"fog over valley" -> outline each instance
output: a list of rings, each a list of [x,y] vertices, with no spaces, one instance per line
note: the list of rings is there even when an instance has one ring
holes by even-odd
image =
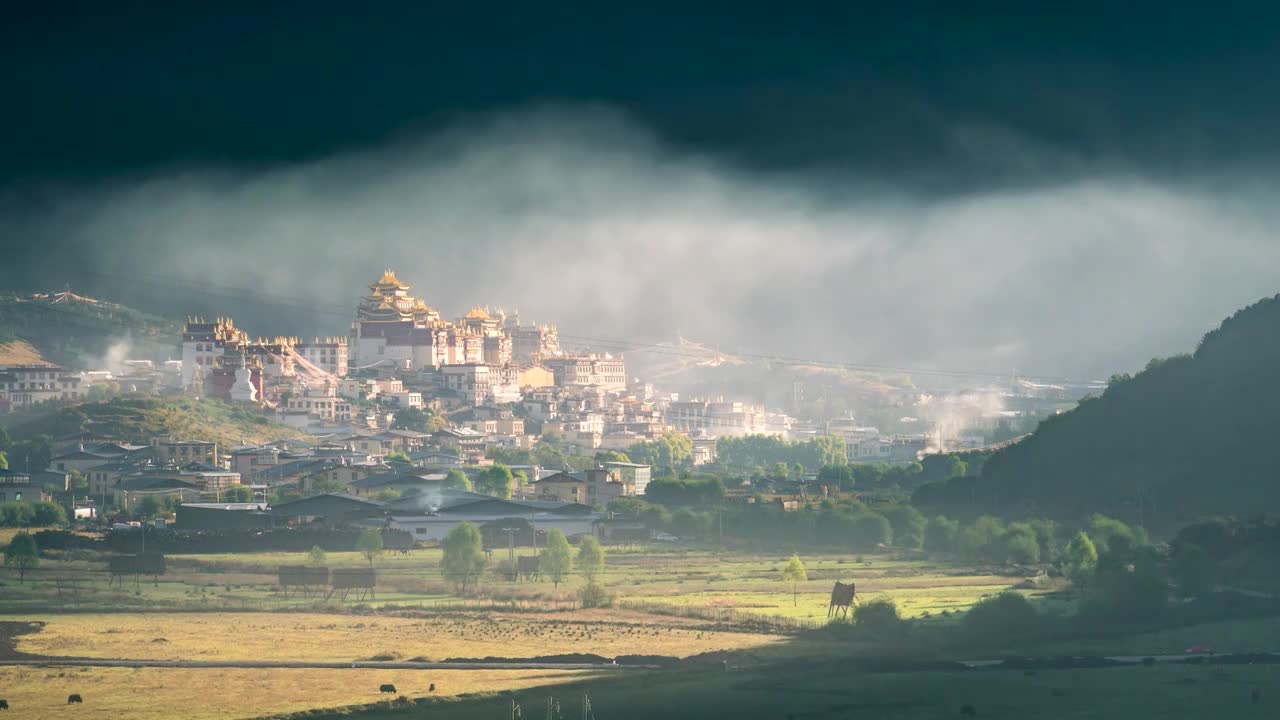
[[[483,117],[430,136],[390,141],[380,148],[253,170],[188,167],[50,193],[40,205],[5,205],[4,232],[52,248],[39,277],[63,277],[169,314],[232,313],[255,333],[279,332],[285,323],[317,334],[345,332],[355,300],[384,267],[391,267],[446,316],[460,315],[473,305],[501,306],[528,319],[558,323],[567,338],[670,341],[678,334],[725,351],[884,365],[1089,379],[1139,368],[1152,356],[1181,352],[1230,310],[1275,291],[1280,249],[1268,236],[1276,218],[1271,189],[1243,176],[1176,182],[1115,171],[1016,188],[927,193],[857,177],[856,167],[841,175],[763,174],[665,146],[627,116],[593,106],[557,106]],[[194,288],[187,300],[168,297],[173,286]],[[67,268],[71,257],[83,262],[88,275]]]

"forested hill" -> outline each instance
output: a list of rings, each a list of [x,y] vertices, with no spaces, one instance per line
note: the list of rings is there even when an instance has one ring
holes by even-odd
[[[69,291],[29,295],[0,291],[0,356],[54,362],[74,369],[85,368],[100,369],[124,359],[140,359],[163,360],[176,354],[181,335],[181,326],[177,321],[148,314],[126,306],[79,295]]]
[[[1140,511],[1147,522],[1175,523],[1212,514],[1246,515],[1280,511],[1280,480],[1275,449],[1280,437],[1280,295],[1242,309],[1202,339],[1194,354],[1153,361],[1137,376],[1115,376],[1102,396],[1084,400],[1076,409],[1044,421],[1033,435],[992,455],[979,478],[963,478],[920,489],[916,503],[943,512],[948,506],[1006,514],[1034,512],[1066,517],[1099,511],[1137,521]]]

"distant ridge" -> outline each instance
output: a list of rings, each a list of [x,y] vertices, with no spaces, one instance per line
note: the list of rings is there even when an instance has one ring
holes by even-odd
[[[0,343],[7,347],[21,340],[11,351],[15,358],[27,357],[27,352],[34,352],[39,360],[74,368],[101,367],[108,358],[125,359],[121,354],[133,358],[162,360],[176,354],[182,327],[177,321],[149,314],[122,305],[77,294],[68,289],[59,292],[30,294],[0,293]]]
[[[1280,295],[1240,310],[1204,336],[1193,354],[1153,360],[1140,374],[1114,376],[1101,396],[1084,399],[1076,409],[1045,420],[1031,436],[996,451],[985,464],[980,478],[961,478],[920,488],[915,503],[942,512],[1035,513],[1069,517],[1100,511],[1129,521],[1176,523],[1215,514],[1253,515],[1280,512],[1280,464],[1273,449],[1280,435]]]

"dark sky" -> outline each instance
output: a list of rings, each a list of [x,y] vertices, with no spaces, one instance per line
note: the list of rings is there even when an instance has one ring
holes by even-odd
[[[62,285],[161,313],[232,314],[269,332],[341,332],[361,285],[392,264],[449,313],[477,303],[507,303],[585,334],[667,340],[677,331],[726,347],[873,362],[1104,376],[1189,347],[1226,314],[1276,290],[1280,103],[1280,10],[1239,5],[1028,3],[683,3],[297,3],[31,3],[0,21],[0,288],[46,289]],[[553,292],[528,278],[553,278],[572,292]]]
[[[102,178],[190,163],[264,165],[368,146],[458,122],[460,118],[541,103],[596,102],[626,111],[665,142],[758,169],[851,171],[943,191],[963,184],[1026,182],[1036,177],[1114,167],[1159,173],[1197,173],[1273,160],[1280,71],[1275,12],[1238,9],[1178,10],[1179,3],[1089,11],[1074,3],[937,3],[838,3],[752,10],[749,2],[660,7],[646,3],[570,9],[559,3],[343,3],[290,3],[288,9],[260,10],[253,3],[91,4],[83,8],[33,2],[4,18],[0,74],[5,100],[0,188],[30,187],[35,181]],[[1009,149],[1011,138],[1036,150],[1034,163]]]

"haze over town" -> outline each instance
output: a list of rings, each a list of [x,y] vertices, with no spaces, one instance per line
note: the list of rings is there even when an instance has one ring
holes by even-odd
[[[601,5],[226,3],[14,7],[0,33],[0,487],[0,710],[6,718],[412,720],[729,718],[1272,718],[1280,716],[1280,490],[1270,449],[1280,428],[1280,194],[1280,11],[1265,7],[1011,4]]]

